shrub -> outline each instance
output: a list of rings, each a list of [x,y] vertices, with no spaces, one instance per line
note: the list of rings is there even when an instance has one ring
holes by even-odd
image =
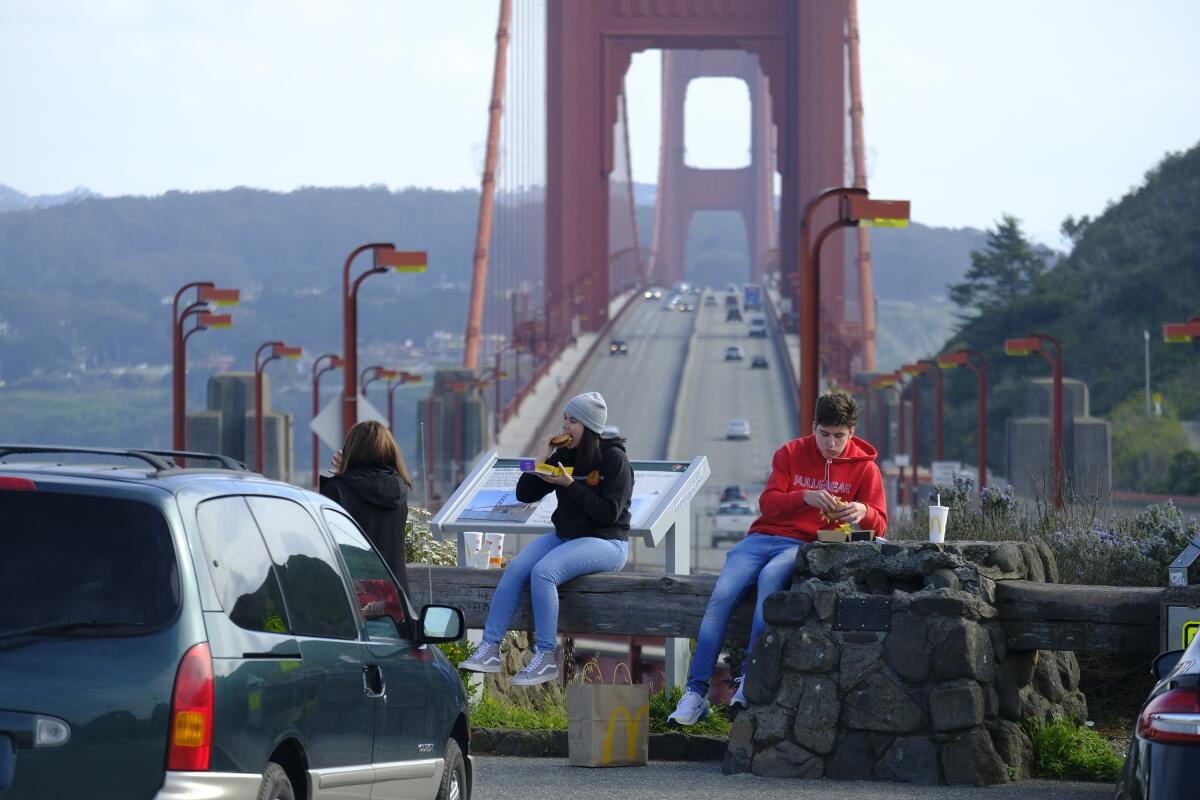
[[[1104,739],[1093,730],[1077,725],[1071,721],[1057,718],[1046,725],[1032,719],[1026,721],[1025,730],[1032,740],[1034,753],[1034,772],[1037,777],[1071,780],[1082,780],[1111,783],[1116,781],[1123,763],[1122,759],[1114,754]]]

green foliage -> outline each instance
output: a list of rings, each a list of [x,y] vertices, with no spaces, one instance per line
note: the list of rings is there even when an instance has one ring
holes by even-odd
[[[1179,420],[1169,411],[1160,417],[1145,414],[1144,394],[1136,393],[1116,407],[1110,416],[1112,440],[1113,484],[1132,491],[1195,494],[1188,490],[1190,482],[1181,475],[1167,476],[1168,470],[1178,457],[1189,450],[1187,434]],[[1181,484],[1179,488],[1172,488],[1175,483]]]
[[[1032,292],[1047,268],[1045,254],[1032,245],[1025,237],[1016,218],[1005,214],[995,229],[987,231],[987,242],[984,249],[970,252],[971,266],[962,283],[951,286],[950,298],[967,318],[978,313],[991,314],[1009,308]]]
[[[1035,776],[1063,780],[1079,780],[1115,783],[1122,766],[1122,759],[1114,754],[1104,739],[1094,731],[1068,720],[1056,719],[1048,724],[1043,724],[1031,718],[1026,720],[1024,727],[1033,742]]]
[[[435,538],[429,525],[432,515],[428,510],[414,506],[410,506],[405,535],[405,551],[407,562],[412,563],[451,566],[457,564],[457,548],[455,541],[442,541]]]

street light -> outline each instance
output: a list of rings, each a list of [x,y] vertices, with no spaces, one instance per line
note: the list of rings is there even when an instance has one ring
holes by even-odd
[[[986,485],[987,463],[987,365],[984,356],[975,350],[964,348],[952,353],[937,356],[937,365],[944,369],[954,368],[958,366],[965,366],[975,374],[977,380],[978,398],[977,434],[978,486],[981,491]],[[977,363],[973,362],[972,358],[976,359]]]
[[[1052,336],[1040,333],[1034,333],[1025,338],[1009,339],[1005,341],[1006,355],[1023,357],[1035,352],[1051,363],[1053,374],[1052,464],[1052,489],[1055,509],[1063,508],[1062,439],[1063,422],[1062,410],[1063,351],[1060,343]],[[1054,346],[1054,352],[1050,353],[1042,346],[1045,341]]]
[[[1168,323],[1163,325],[1163,340],[1168,343],[1187,343],[1200,337],[1200,316],[1193,316],[1185,323]]]
[[[319,399],[319,379],[325,373],[343,367],[343,359],[338,355],[331,353],[320,355],[312,364],[312,415],[314,420],[320,412]],[[319,467],[318,463],[319,439],[316,433],[312,433],[312,486],[315,491],[319,485]],[[322,362],[328,362],[327,366],[322,366]]]
[[[390,369],[376,365],[364,368],[360,375],[359,384],[359,391],[365,397],[370,384],[378,380],[392,381],[400,375],[399,371]]]
[[[909,384],[911,396],[911,417],[910,451],[911,455],[910,472],[912,498],[915,502],[918,480],[919,444],[919,395],[917,381],[918,376],[930,370],[928,364],[923,362],[902,365],[900,370],[902,374],[910,375],[913,379]]]
[[[389,381],[387,388],[387,412],[388,426],[394,435],[393,395],[396,388],[409,383],[420,383],[422,379],[420,375],[401,371],[396,378]]]
[[[212,282],[192,282],[181,287],[174,296],[172,316],[172,448],[177,451],[186,451],[186,368],[185,343],[192,333],[209,328],[227,327],[232,324],[232,318],[227,315],[214,315],[209,313],[212,306],[236,306],[241,295],[236,289],[217,289]],[[185,336],[183,332],[183,322],[188,316],[209,314],[207,320],[201,319],[196,326]],[[196,299],[181,312],[179,307],[182,296],[191,289],[197,289]],[[177,464],[183,461],[177,457]],[[217,317],[223,321],[216,322]]]
[[[255,354],[255,381],[256,437],[255,448],[256,460],[255,465],[257,470],[264,473],[263,458],[264,427],[263,418],[263,410],[262,371],[266,364],[279,358],[297,359],[302,357],[303,353],[302,347],[291,347],[280,341],[272,341],[260,345]],[[270,353],[264,360],[262,357],[263,351],[270,348]]]
[[[398,272],[425,272],[428,254],[424,251],[397,251],[393,245],[388,243],[372,243],[358,247],[350,253],[344,263],[342,296],[343,302],[343,351],[344,355],[343,398],[343,439],[357,421],[357,292],[360,285],[368,276],[385,272],[391,269]],[[373,265],[351,282],[350,271],[353,260],[365,250],[372,250]]]
[[[808,201],[802,215],[800,234],[800,281],[797,287],[799,295],[796,305],[800,312],[801,339],[800,378],[798,405],[800,412],[800,431],[804,433],[812,429],[819,378],[820,296],[820,249],[825,240],[837,229],[855,226],[906,227],[910,214],[910,201],[871,200],[865,188],[840,187],[827,189]],[[814,213],[821,203],[832,197],[838,198],[838,217],[820,230],[810,246],[811,229]]]
[[[941,462],[944,458],[944,384],[943,377],[935,359],[921,359],[914,363],[927,365],[925,373],[933,379],[935,387],[935,459]]]

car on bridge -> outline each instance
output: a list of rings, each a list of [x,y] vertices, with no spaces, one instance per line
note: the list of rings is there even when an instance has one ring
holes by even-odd
[[[718,303],[715,296],[711,294],[705,295],[704,306],[707,307],[717,307]]]
[[[750,437],[750,425],[749,421],[743,418],[730,419],[726,427],[725,438],[731,440],[748,440]]]
[[[719,504],[716,513],[719,515],[732,515],[755,516],[755,511],[749,504],[739,501],[724,502]]]
[[[469,798],[474,774],[467,699],[458,671],[434,644],[460,639],[466,627],[461,610],[429,604],[418,614],[378,551],[346,511],[324,496],[257,475],[227,457],[186,453],[186,469],[175,465],[176,452],[0,445],[0,517],[5,523],[0,561],[14,566],[0,582],[0,791],[5,798],[93,797],[114,798],[293,798],[333,788],[341,797]]]
[[[722,503],[733,501],[743,501],[747,499],[747,495],[740,485],[727,485],[723,490],[720,496],[719,502]]]
[[[733,345],[726,348],[724,359],[726,361],[741,361],[744,357],[744,351],[740,345]]]
[[[752,338],[766,338],[768,336],[765,317],[755,316],[750,319],[749,324],[749,336]]]
[[[768,369],[769,365],[768,361],[764,355],[758,354],[753,357],[751,363],[751,368],[756,369]]]
[[[727,308],[726,317],[726,322],[742,322],[742,315],[739,309],[736,306]]]
[[[663,296],[663,290],[659,287],[649,287],[643,291],[643,297],[646,299],[661,299]]]
[[[612,339],[610,342],[609,356],[626,356],[628,353],[628,346],[626,340],[616,339]]]

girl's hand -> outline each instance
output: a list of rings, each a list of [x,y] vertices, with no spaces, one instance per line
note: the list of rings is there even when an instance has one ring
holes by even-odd
[[[563,466],[560,461],[557,465],[559,472],[555,475],[547,475],[543,473],[536,473],[541,479],[556,486],[567,487],[573,483],[573,479],[571,475],[567,474]]]
[[[342,451],[339,449],[333,453],[331,457],[330,468],[333,474],[339,474],[341,469],[342,457]]]

